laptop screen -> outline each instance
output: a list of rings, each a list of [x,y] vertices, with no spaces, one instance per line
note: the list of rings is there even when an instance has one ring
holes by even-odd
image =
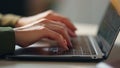
[[[103,46],[102,47],[105,52],[110,52],[111,49],[114,43],[119,32],[120,24],[120,17],[115,9],[111,3],[108,7],[106,12],[101,23],[100,28],[99,26],[98,36],[102,37],[104,39],[103,44]],[[105,41],[107,42],[104,42]]]

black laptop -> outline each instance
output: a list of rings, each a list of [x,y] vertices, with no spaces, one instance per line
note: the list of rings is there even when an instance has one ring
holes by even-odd
[[[101,22],[98,32],[96,36],[79,36],[75,38],[72,38],[71,41],[73,46],[74,47],[67,51],[61,51],[64,49],[57,47],[57,43],[54,41],[45,39],[41,40],[35,44],[31,45],[30,47],[22,48],[16,48],[14,55],[11,55],[7,56],[7,59],[11,59],[24,60],[44,60],[61,61],[92,61],[101,60],[106,59],[109,55],[110,52],[113,47],[115,41],[119,32],[120,28],[120,17],[117,13],[115,9],[112,5],[113,4],[110,4],[107,9]],[[41,47],[44,46],[46,47]]]

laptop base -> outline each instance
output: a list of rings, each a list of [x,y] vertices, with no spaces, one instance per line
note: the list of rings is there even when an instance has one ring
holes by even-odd
[[[23,61],[52,61],[57,62],[55,61],[68,62],[72,62],[70,61],[75,62],[99,62],[105,60],[103,59],[92,59],[89,57],[63,57],[65,56],[59,57],[43,57],[36,55],[18,55],[14,56],[15,55],[12,56],[8,56],[7,59],[10,60]]]

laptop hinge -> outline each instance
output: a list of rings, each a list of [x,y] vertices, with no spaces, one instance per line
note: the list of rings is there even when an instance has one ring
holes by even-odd
[[[99,47],[99,46],[96,40],[95,41],[95,37],[91,36],[88,36],[89,39],[96,53],[96,59],[99,58],[103,58],[104,54]]]
[[[98,36],[99,39],[98,44],[99,42],[99,46],[104,54],[104,57],[107,57],[109,54],[112,47],[113,46],[109,44],[102,36]],[[97,40],[98,40],[98,39],[97,38]]]

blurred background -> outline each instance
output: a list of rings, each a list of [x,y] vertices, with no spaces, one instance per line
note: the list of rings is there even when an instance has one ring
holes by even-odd
[[[4,13],[4,14],[8,13],[12,13],[24,16],[28,16],[36,14],[47,10],[51,9],[61,14],[62,14],[67,17],[71,19],[70,20],[76,23],[76,22],[79,23],[77,22],[83,23],[98,24],[99,24],[101,20],[105,10],[108,2],[110,0],[0,0],[0,13]]]

